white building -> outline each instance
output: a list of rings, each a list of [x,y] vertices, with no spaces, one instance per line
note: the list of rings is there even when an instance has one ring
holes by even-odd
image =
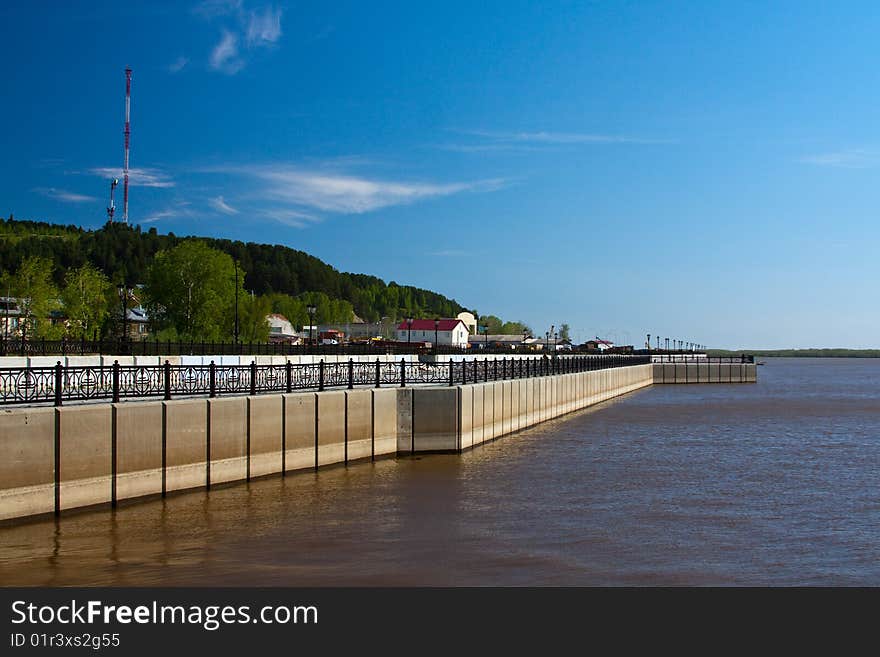
[[[404,342],[435,342],[435,334],[437,345],[449,345],[457,347],[468,347],[468,328],[461,319],[454,319],[413,319],[410,325],[405,321],[398,325],[396,331],[397,341]]]
[[[269,340],[275,342],[294,342],[298,341],[298,337],[291,322],[284,316],[276,313],[267,315],[266,320],[269,325]]]
[[[472,335],[477,333],[478,324],[477,319],[472,313],[465,311],[458,314],[457,319],[461,320],[465,325],[468,330]]]

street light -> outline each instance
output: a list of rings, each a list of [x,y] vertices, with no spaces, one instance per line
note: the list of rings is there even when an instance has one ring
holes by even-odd
[[[651,335],[649,332],[647,335],[646,346],[647,344],[647,350],[650,351],[650,341]]]
[[[118,293],[120,298],[122,309],[122,339],[127,339],[127,291],[125,283],[118,285]]]
[[[434,349],[435,353],[437,353],[438,347],[438,332],[440,320],[436,318],[435,318],[434,322],[435,328],[435,334]]]
[[[314,316],[317,310],[316,306],[312,305],[307,305],[307,311],[309,315],[310,319],[309,332],[309,343],[312,344],[313,342],[312,334],[314,322]]]
[[[234,340],[235,344],[238,344],[239,340],[239,295],[238,272],[238,260],[234,260],[235,282],[235,295]]]
[[[669,339],[667,336],[665,339],[665,349],[668,353],[669,349]]]
[[[406,322],[408,330],[407,337],[407,343],[409,344],[411,341],[411,328],[413,323],[413,319],[410,317],[411,318],[407,318]]]

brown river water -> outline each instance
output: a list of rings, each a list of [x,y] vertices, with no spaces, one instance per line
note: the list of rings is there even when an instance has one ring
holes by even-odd
[[[768,359],[757,384],[655,386],[500,439],[462,455],[433,455],[356,464],[126,505],[114,511],[98,509],[0,528],[0,582],[4,585],[258,585],[262,586],[355,585],[880,585],[880,359]]]

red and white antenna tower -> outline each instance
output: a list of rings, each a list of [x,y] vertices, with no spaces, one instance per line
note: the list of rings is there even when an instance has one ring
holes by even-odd
[[[128,197],[129,175],[130,127],[130,97],[132,69],[128,67],[125,69],[126,81],[125,112],[124,143],[123,190],[123,222],[128,223]]]

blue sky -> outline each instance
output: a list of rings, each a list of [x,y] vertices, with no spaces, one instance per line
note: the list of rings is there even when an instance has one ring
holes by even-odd
[[[309,3],[214,0],[195,3],[8,2],[0,5],[3,153],[0,163],[0,214],[97,227],[105,222],[109,179],[122,168],[124,67],[133,67],[130,219],[144,228],[283,244],[314,254],[338,268],[438,290],[477,310],[524,321],[540,332],[566,321],[580,340],[597,335],[638,344],[647,332],[723,347],[880,346],[879,280],[880,132],[880,6],[872,2],[575,2]]]

